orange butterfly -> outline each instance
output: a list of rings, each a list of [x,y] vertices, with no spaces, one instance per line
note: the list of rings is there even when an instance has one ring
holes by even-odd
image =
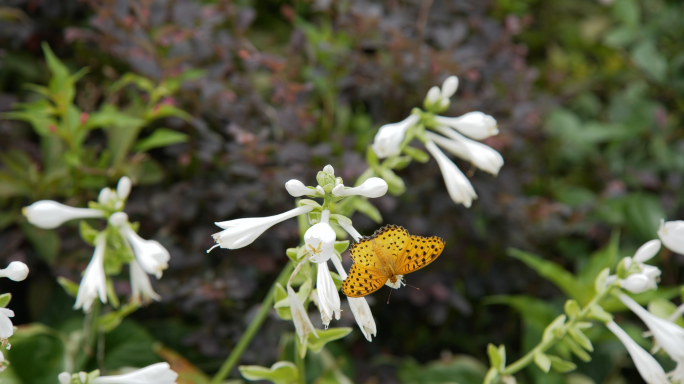
[[[361,297],[369,294],[381,288],[389,280],[393,288],[399,287],[404,275],[415,271],[427,265],[437,258],[444,249],[445,243],[441,237],[429,237],[411,236],[402,226],[389,225],[377,230],[371,237],[364,237],[350,246],[350,255],[354,262],[347,277],[342,284],[342,292],[349,297]]]

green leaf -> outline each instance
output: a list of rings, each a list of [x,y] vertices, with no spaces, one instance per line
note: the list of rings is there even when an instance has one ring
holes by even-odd
[[[600,294],[606,291],[606,282],[610,272],[610,268],[605,268],[600,272],[595,281],[595,283],[594,287],[597,294]]]
[[[116,82],[109,87],[108,93],[111,94],[116,92],[126,86],[132,84],[144,91],[150,93],[154,91],[155,87],[154,83],[150,80],[142,76],[132,73],[126,73]]]
[[[360,197],[356,197],[354,200],[354,206],[357,210],[365,215],[375,222],[380,224],[382,221],[382,216],[378,209],[365,198]]]
[[[337,252],[342,253],[346,251],[348,249],[350,242],[349,240],[346,240],[342,241],[336,241],[334,245],[334,248]]]
[[[636,65],[655,81],[662,83],[666,80],[667,68],[667,60],[657,49],[652,41],[648,40],[644,40],[631,51],[632,58]]]
[[[589,313],[588,315],[590,319],[594,319],[600,321],[604,323],[607,323],[613,320],[613,318],[611,314],[607,312],[599,305],[595,305],[590,308]]]
[[[12,296],[11,297],[11,293],[7,293],[0,295],[0,308],[6,308],[10,301]]]
[[[401,170],[408,166],[413,159],[409,156],[394,156],[387,159],[383,162],[381,166],[384,167],[396,170]]]
[[[551,361],[549,357],[545,354],[541,352],[539,352],[534,355],[534,361],[537,366],[544,372],[547,373],[550,371],[551,365]]]
[[[661,218],[667,217],[658,197],[652,194],[640,193],[634,193],[629,195],[625,205],[626,222],[644,241],[658,238],[657,231],[659,224]]]
[[[297,257],[299,250],[299,248],[289,248],[286,250],[286,254],[290,260],[296,263],[298,261],[298,257]]]
[[[404,181],[398,176],[390,169],[384,167],[379,169],[380,177],[386,181],[388,185],[388,189],[389,193],[396,196],[404,193],[406,189]]]
[[[57,281],[63,288],[67,294],[75,298],[77,295],[79,287],[79,284],[76,283],[70,280],[60,276],[61,277],[57,277]]]
[[[428,162],[430,158],[429,154],[417,148],[407,146],[403,148],[402,152],[409,156],[414,160],[418,162],[423,164]]]
[[[369,167],[374,169],[378,167],[379,163],[379,160],[377,156],[370,145],[367,147],[366,160],[367,164],[368,163]]]
[[[663,319],[667,319],[676,311],[678,307],[673,303],[671,301],[659,298],[653,300],[648,303],[648,310],[653,314]],[[680,315],[674,322],[680,326],[684,328],[684,319]]]
[[[629,26],[635,27],[639,26],[640,16],[640,11],[638,2],[635,0],[616,0],[612,6],[612,12],[615,18],[625,24]]]
[[[579,305],[576,300],[567,300],[564,306],[565,313],[566,313],[568,317],[572,319],[576,317],[580,314],[581,310],[581,309]]]
[[[110,312],[101,316],[97,319],[98,327],[105,332],[109,332],[113,330],[120,325],[125,318],[140,308],[140,302],[132,302],[123,306],[119,309],[115,311]]]
[[[129,318],[122,321],[116,328],[105,334],[105,349],[104,368],[111,370],[126,366],[135,366],[142,367],[160,362],[160,358],[154,351],[154,346],[157,341],[149,334],[147,330]]]
[[[565,344],[570,350],[574,354],[581,360],[585,362],[591,361],[591,356],[570,337],[566,337],[561,340],[561,343]]]
[[[163,147],[175,144],[187,142],[189,137],[187,134],[164,128],[158,128],[151,135],[138,141],[134,147],[134,150],[141,152],[145,152],[155,148]]]
[[[109,303],[112,307],[116,309],[119,307],[120,303],[118,296],[114,288],[113,282],[111,278],[106,278],[107,283],[106,294],[109,301]],[[120,266],[117,266],[117,268],[113,268],[118,271],[116,272],[120,271]],[[105,273],[107,273],[107,267],[105,264]]]
[[[574,327],[568,329],[568,333],[572,339],[576,342],[583,348],[588,351],[592,352],[594,350],[593,346],[591,342],[587,337],[580,329]]]
[[[538,256],[517,249],[511,248],[508,251],[508,255],[521,261],[539,273],[539,275],[549,280],[557,286],[568,296],[582,302],[583,296],[581,286],[575,277],[563,267],[553,262],[547,261]]]
[[[566,373],[574,370],[578,367],[574,363],[564,360],[557,356],[551,355],[547,355],[551,362],[551,367],[554,371],[562,373]]]
[[[291,313],[289,306],[289,299],[287,302],[288,305],[286,306],[283,305],[279,307],[275,307],[277,303],[285,303],[285,301],[288,297],[286,289],[279,283],[276,283],[275,289],[274,306],[276,310],[277,315],[283,320],[287,321],[292,320]]]
[[[320,352],[326,344],[332,341],[340,339],[348,335],[352,330],[352,328],[346,327],[339,328],[330,328],[326,330],[316,330],[319,337],[317,338],[310,334],[307,343],[308,349],[315,353]]]
[[[490,343],[487,347],[487,352],[489,359],[491,368],[499,369],[502,365],[502,360],[500,355],[499,354],[499,349],[494,345]]]
[[[5,359],[10,362],[14,375],[19,379],[18,383],[27,384],[54,384],[58,374],[66,370],[67,355],[66,350],[67,336],[55,330],[39,324],[29,324],[18,329],[11,339],[12,349],[3,352]],[[5,376],[1,375],[4,383]]]
[[[79,230],[81,238],[87,243],[91,245],[91,246],[95,246],[95,239],[100,232],[91,227],[84,219],[79,222]]]
[[[556,330],[562,328],[565,323],[567,317],[564,314],[557,317],[545,328],[542,339],[542,342],[545,342],[551,340],[556,337]]]
[[[238,369],[244,378],[251,381],[266,380],[276,384],[293,384],[298,382],[299,375],[296,366],[292,362],[286,361],[281,361],[276,363],[269,368],[254,365],[248,366],[239,366]]]

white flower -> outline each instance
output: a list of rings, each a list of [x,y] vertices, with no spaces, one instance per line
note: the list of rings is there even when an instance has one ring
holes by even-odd
[[[12,323],[9,317],[14,317],[14,313],[12,310],[5,308],[0,308],[0,340],[4,346],[7,339],[13,335],[14,328]]]
[[[496,120],[491,116],[478,111],[474,111],[465,114],[459,117],[453,117],[435,116],[435,121],[437,124],[447,126],[455,129],[464,135],[475,140],[483,140],[491,136],[497,135],[499,133]]]
[[[684,329],[675,323],[659,317],[653,314],[644,308],[630,297],[624,294],[620,294],[619,299],[646,324],[658,344],[669,356],[673,360],[677,363],[677,369],[672,373],[676,376],[675,382],[678,383],[684,380]]]
[[[161,297],[154,291],[151,285],[149,277],[145,272],[137,261],[133,260],[129,265],[130,273],[130,280],[132,295],[132,297],[144,303],[149,303],[151,300],[160,301]]]
[[[371,177],[357,187],[346,189],[343,184],[338,184],[332,191],[332,195],[339,197],[359,195],[371,198],[376,198],[385,195],[388,189],[388,184],[383,179],[376,177]]]
[[[212,235],[217,244],[206,252],[208,252],[217,247],[232,249],[238,249],[246,246],[250,244],[265,231],[272,226],[290,218],[309,212],[314,208],[311,206],[302,206],[278,215],[261,218],[247,218],[214,223],[224,230],[216,234]]]
[[[376,336],[377,332],[377,328],[369,306],[366,299],[362,297],[357,298],[347,297],[350,308],[360,329],[368,341],[372,343],[372,337]],[[333,257],[332,260],[335,267],[342,280],[345,280],[348,276],[341,263],[337,257]],[[358,233],[354,228],[354,232]]]
[[[116,192],[118,197],[118,198],[122,200],[126,200],[130,193],[132,185],[131,179],[125,176],[118,181]]]
[[[14,281],[21,281],[25,280],[29,272],[28,267],[23,262],[14,261],[9,264],[5,269],[0,270],[0,277],[6,277]]]
[[[305,345],[307,341],[309,333],[313,333],[316,338],[319,337],[301,301],[289,283],[287,285],[287,290],[292,319],[295,326],[296,332],[299,337],[300,344]]]
[[[335,319],[339,320],[341,311],[340,306],[340,300],[336,285],[335,284],[328,268],[327,262],[318,263],[318,271],[316,287],[318,296],[318,304],[323,324],[328,328],[330,321],[334,315]]]
[[[151,365],[144,368],[121,375],[109,376],[104,376],[98,377],[92,380],[92,384],[175,384],[178,377],[178,374],[171,369],[169,364],[164,362]]]
[[[455,155],[470,162],[477,167],[495,176],[496,176],[504,163],[504,159],[497,151],[486,145],[469,139],[462,135],[452,130],[442,127],[437,127],[440,132],[449,136],[451,140],[431,132],[426,132],[428,138]]]
[[[157,279],[161,278],[164,270],[168,268],[168,262],[170,258],[169,252],[157,240],[146,240],[140,237],[136,232],[132,230],[128,224],[125,224],[120,227],[120,232],[126,237],[132,248],[137,260],[140,264],[143,270],[149,274],[155,275]]]
[[[466,207],[470,207],[473,201],[477,196],[470,182],[458,168],[431,140],[424,144],[426,148],[436,160],[442,173],[448,191],[451,198],[454,202],[463,204]]]
[[[441,101],[441,92],[439,87],[435,86],[434,86],[429,89],[429,90],[426,95],[426,99],[427,103],[431,104],[435,104]]]
[[[666,222],[661,219],[661,224],[658,231],[658,235],[663,244],[670,250],[679,254],[684,254],[684,221],[670,221]]]
[[[441,93],[441,97],[447,99],[451,98],[455,93],[458,87],[459,83],[458,77],[454,76],[450,76],[442,83]]]
[[[71,374],[67,372],[63,372],[58,375],[58,379],[60,383],[61,384],[70,384],[71,382]]]
[[[655,256],[659,251],[661,247],[661,242],[658,240],[651,240],[642,245],[636,252],[632,259],[638,263],[643,263],[649,260]]]
[[[635,294],[642,293],[648,290],[653,288],[649,277],[641,273],[637,273],[629,276],[625,279],[620,282],[620,286],[630,292]]]
[[[286,190],[291,196],[295,197],[299,197],[305,195],[309,195],[316,196],[316,190],[306,187],[301,181],[294,179],[288,181],[285,185]]]
[[[107,303],[106,286],[106,280],[103,263],[106,244],[106,234],[100,233],[95,240],[96,244],[94,254],[85,271],[78,290],[75,306],[72,308],[77,309],[82,308],[84,312],[88,312],[90,309],[94,300],[99,296],[102,303]]]
[[[327,174],[334,177],[334,168],[329,164],[325,166],[322,171]]]
[[[420,118],[417,114],[412,114],[408,117],[400,122],[385,125],[380,128],[374,139],[372,146],[371,146],[378,158],[384,158],[399,155],[400,151],[400,146],[408,129],[419,122]]]
[[[341,220],[338,220],[338,224],[352,237],[354,241],[358,241],[364,236],[361,236],[355,228],[349,223],[347,223]]]
[[[81,218],[95,218],[104,217],[103,212],[95,209],[83,208],[75,208],[50,200],[40,200],[24,208],[23,213],[31,224],[44,229],[52,229],[57,227],[63,223],[69,220]]]
[[[116,198],[116,193],[111,189],[107,187],[106,187],[102,189],[101,190],[98,196],[98,202],[101,204],[105,205]]]
[[[669,384],[668,378],[663,369],[653,356],[652,356],[642,348],[621,328],[615,323],[615,322],[611,321],[606,324],[607,328],[613,332],[623,344],[632,358],[637,369],[644,381],[648,384]]]
[[[329,223],[330,211],[326,209],[321,213],[321,221],[308,229],[304,236],[306,250],[311,254],[310,261],[317,263],[324,263],[333,256],[334,248],[334,244],[336,239],[336,235]]]

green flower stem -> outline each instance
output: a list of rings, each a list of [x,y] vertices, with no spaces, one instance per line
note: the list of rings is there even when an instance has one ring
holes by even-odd
[[[546,351],[553,346],[565,336],[568,330],[576,325],[576,323],[586,320],[593,306],[597,304],[607,296],[608,296],[613,287],[617,286],[615,282],[607,287],[605,291],[597,295],[583,308],[578,316],[566,322],[558,333],[554,333],[554,337],[544,342],[541,342],[521,358],[505,368],[501,373],[503,375],[511,375],[516,373],[524,368],[528,365],[533,362],[535,354]]]
[[[90,311],[84,319],[84,325],[83,330],[84,338],[82,342],[82,347],[79,351],[74,362],[74,371],[77,372],[85,370],[85,368],[90,358],[95,355],[96,347],[98,339],[98,325],[97,323],[102,305],[98,298],[94,300]]]
[[[306,376],[305,359],[301,357],[299,352],[300,346],[299,336],[295,334],[294,353],[296,366],[297,366],[298,375],[297,384],[306,384]]]
[[[265,297],[257,314],[235,347],[211,381],[210,384],[220,384],[230,373],[260,328],[267,316],[273,304],[275,289],[277,283],[285,285],[294,267],[293,263],[290,261],[283,269]]]

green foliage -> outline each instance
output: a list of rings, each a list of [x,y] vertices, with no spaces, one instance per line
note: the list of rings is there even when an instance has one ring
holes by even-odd
[[[244,378],[251,381],[266,380],[276,384],[296,384],[299,376],[296,366],[290,362],[282,361],[276,363],[270,368],[255,366],[243,366],[237,367]]]
[[[399,370],[399,378],[402,383],[409,384],[435,384],[450,383],[454,382],[462,384],[480,384],[483,382],[487,369],[480,361],[468,356],[456,356],[446,361],[439,361],[431,362],[423,366],[419,365],[415,360],[409,359],[402,363]]]

